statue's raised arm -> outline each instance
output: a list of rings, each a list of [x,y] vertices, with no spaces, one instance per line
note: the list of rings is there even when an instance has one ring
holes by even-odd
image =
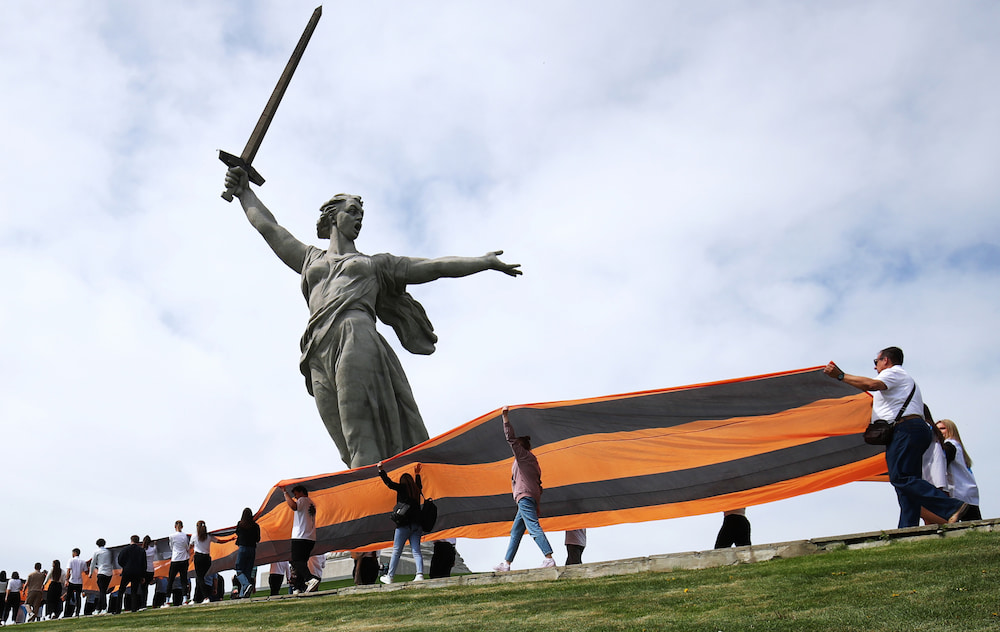
[[[249,221],[258,231],[278,257],[293,270],[301,274],[307,246],[294,237],[289,231],[277,223],[273,215],[250,187],[247,173],[241,167],[233,167],[227,171],[225,182],[227,189],[238,198]]]

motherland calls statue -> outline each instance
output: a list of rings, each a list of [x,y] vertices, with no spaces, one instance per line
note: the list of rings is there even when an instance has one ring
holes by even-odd
[[[327,251],[302,243],[277,222],[249,185],[247,172],[235,166],[226,172],[226,189],[239,199],[247,217],[279,258],[301,276],[301,287],[311,315],[301,342],[300,369],[305,377],[307,390],[314,396],[321,418],[347,465],[352,468],[373,464],[429,438],[406,377],[396,355],[375,328],[376,317],[393,327],[405,349],[413,353],[431,354],[437,339],[421,305],[405,291],[406,285],[424,283],[444,277],[461,277],[487,270],[497,270],[511,276],[521,275],[520,264],[507,264],[499,260],[500,250],[478,257],[447,257],[434,259],[362,254],[354,247],[364,216],[361,197],[340,193],[321,206],[316,235],[331,242]]]

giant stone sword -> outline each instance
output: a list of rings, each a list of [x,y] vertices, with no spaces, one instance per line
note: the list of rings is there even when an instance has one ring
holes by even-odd
[[[273,91],[271,96],[263,111],[257,124],[240,156],[236,156],[219,149],[219,159],[230,167],[241,167],[247,172],[249,180],[258,186],[263,184],[265,180],[251,164],[257,152],[297,66],[322,14],[322,6],[318,6],[314,11]],[[226,201],[231,202],[233,198],[233,192],[230,188],[221,195]]]

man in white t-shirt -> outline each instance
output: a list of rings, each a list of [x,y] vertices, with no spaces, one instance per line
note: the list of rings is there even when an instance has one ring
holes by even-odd
[[[99,538],[96,542],[98,548],[94,553],[91,560],[89,576],[93,578],[96,572],[99,592],[99,597],[96,609],[100,613],[106,612],[108,608],[107,597],[107,593],[113,576],[114,566],[113,556],[109,550],[105,547],[106,542],[103,538]]]
[[[290,494],[286,487],[282,489],[288,505],[294,512],[290,544],[291,550],[291,567],[294,573],[294,593],[314,591],[320,580],[310,574],[308,566],[308,560],[315,544],[316,536],[315,520],[316,506],[308,496],[308,491],[302,484],[294,486]]]
[[[187,571],[190,563],[190,552],[191,546],[189,534],[183,533],[183,522],[178,519],[175,523],[175,533],[171,534],[168,539],[171,550],[171,559],[168,574],[167,592],[168,599],[174,596],[174,579],[179,575],[183,586],[182,590],[185,594],[189,588]],[[178,605],[178,600],[174,599],[173,604]]]
[[[80,556],[81,552],[79,548],[72,549],[72,558],[67,564],[67,593],[66,597],[68,607],[64,617],[68,618],[79,615],[82,610],[81,600],[82,601],[83,578],[85,573],[86,563]]]
[[[902,409],[902,415],[895,425],[891,441],[886,447],[886,460],[890,481],[896,491],[900,509],[899,528],[919,526],[921,506],[950,523],[958,521],[967,508],[966,504],[949,496],[922,478],[923,456],[933,439],[933,431],[924,419],[924,405],[919,387],[903,368],[903,351],[896,346],[881,350],[875,359],[875,370],[879,373],[875,379],[845,373],[832,361],[824,369],[824,373],[860,390],[871,392],[873,397],[872,419],[895,420]]]

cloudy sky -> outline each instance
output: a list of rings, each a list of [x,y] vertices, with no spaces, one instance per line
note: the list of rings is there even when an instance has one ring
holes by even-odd
[[[268,181],[258,192],[285,227],[312,244],[318,205],[338,191],[361,194],[367,210],[360,250],[427,257],[505,250],[504,260],[523,264],[520,279],[492,273],[412,287],[441,337],[437,353],[428,357],[399,352],[432,437],[503,405],[570,399],[720,380],[838,362],[849,372],[868,374],[877,349],[898,344],[935,415],[956,420],[975,463],[985,517],[994,517],[1000,467],[990,457],[1000,438],[991,399],[1000,376],[1000,108],[1000,6],[991,2],[432,2],[329,3],[254,164]],[[298,373],[298,340],[308,316],[296,276],[272,254],[236,205],[220,200],[225,169],[215,151],[240,152],[316,3],[298,0],[150,2],[8,0],[0,4],[0,193],[0,418],[3,424],[4,520],[0,521],[0,569],[25,571],[102,538],[122,544],[131,533],[165,536],[176,519],[229,527],[279,480],[344,469]],[[861,483],[749,510],[756,543],[894,528],[898,507],[888,485]],[[592,530],[586,561],[711,548],[721,518],[715,515]],[[486,570],[503,556],[504,540],[462,541],[459,546],[473,570]],[[527,541],[514,567],[535,566],[542,558]]]

